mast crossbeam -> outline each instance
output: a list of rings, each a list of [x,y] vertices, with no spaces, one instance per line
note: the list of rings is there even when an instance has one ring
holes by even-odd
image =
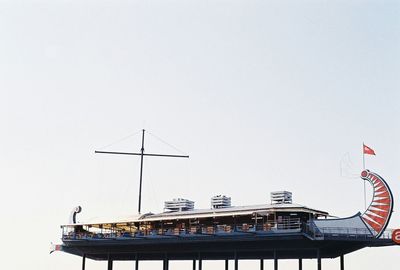
[[[187,155],[178,155],[160,154],[148,153],[144,153],[144,143],[145,131],[143,128],[142,133],[142,139],[141,152],[139,153],[124,152],[108,151],[95,151],[95,153],[101,154],[105,154],[126,155],[130,155],[141,156],[140,177],[139,191],[138,206],[138,212],[140,215],[141,211],[141,205],[142,185],[143,165],[143,158],[144,156],[163,157],[172,157],[185,158],[189,158],[189,156]]]
[[[142,154],[140,153],[123,152],[103,151],[95,151],[95,153],[105,154],[109,154],[126,155],[132,155],[141,156]],[[175,155],[159,154],[147,153],[143,153],[143,157],[144,156],[151,156],[168,157],[176,157],[189,158],[189,155]]]

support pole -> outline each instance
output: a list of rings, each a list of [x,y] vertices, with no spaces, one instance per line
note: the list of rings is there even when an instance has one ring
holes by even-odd
[[[164,270],[168,270],[169,268],[169,261],[167,257],[167,255],[166,255],[163,261],[163,268]]]
[[[193,260],[193,270],[196,270],[196,260]]]
[[[366,196],[366,180],[364,180],[364,205],[365,209],[367,209]],[[363,144],[363,170],[365,170],[365,154],[364,150],[365,146],[364,141]]]
[[[85,270],[85,266],[86,254],[83,254],[82,259],[82,270]]]
[[[107,270],[112,270],[113,268],[113,262],[109,254],[108,256],[108,265]]]
[[[274,270],[278,270],[278,259],[276,250],[274,250]]]
[[[238,270],[239,266],[238,268],[238,256],[236,250],[234,256],[234,262],[235,260],[234,265],[234,269],[237,270]]]
[[[225,260],[225,270],[229,270],[229,260]]]
[[[341,255],[340,258],[340,269],[343,270],[344,270],[344,255]]]
[[[142,186],[142,181],[143,169],[143,165],[144,147],[144,141],[145,131],[143,128],[142,133],[142,139],[141,156],[140,174],[139,195],[138,204],[138,212],[140,215],[141,211],[141,204]]]
[[[138,208],[138,212],[140,215],[141,211],[141,204],[143,176],[143,160],[144,156],[148,156],[167,157],[172,157],[189,158],[189,156],[187,155],[172,155],[164,154],[148,153],[144,153],[144,143],[145,131],[143,128],[142,133],[142,140],[141,149],[140,153],[119,152],[111,151],[95,151],[95,153],[107,154],[128,155],[132,155],[139,156],[141,157],[140,170],[140,180],[139,187]]]
[[[260,259],[260,270],[264,270],[264,260],[262,259]]]
[[[363,170],[365,170],[365,152],[364,151],[365,145],[363,142]]]
[[[135,264],[135,270],[139,270],[139,261],[136,257]]]
[[[302,259],[299,259],[299,270],[302,270],[303,266],[302,268]]]
[[[199,252],[198,258],[198,262],[199,270],[202,270],[202,260],[201,255]]]
[[[318,270],[322,270],[322,264],[320,250],[319,248],[317,251],[317,268]]]

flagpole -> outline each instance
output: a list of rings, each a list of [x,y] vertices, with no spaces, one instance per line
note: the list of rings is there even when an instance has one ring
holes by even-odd
[[[364,149],[365,145],[363,142],[363,151],[362,149],[363,155],[363,170],[365,170],[365,154]]]
[[[364,180],[364,208],[367,209],[366,204],[366,180]],[[363,146],[362,150],[363,154],[363,170],[365,170],[365,150],[364,152],[365,145],[363,141]]]

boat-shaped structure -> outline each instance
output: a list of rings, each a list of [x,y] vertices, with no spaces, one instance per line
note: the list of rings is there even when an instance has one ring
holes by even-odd
[[[392,192],[384,179],[375,173],[365,170],[361,174],[362,179],[369,182],[373,188],[373,196],[371,204],[363,214],[359,213],[347,218],[331,218],[327,212],[292,203],[291,193],[284,191],[271,194],[271,204],[234,207],[230,206],[230,198],[223,196],[212,197],[214,204],[211,209],[199,210],[193,209],[193,201],[179,199],[166,203],[166,211],[158,214],[145,214],[125,219],[91,223],[74,223],[76,214],[80,208],[74,212],[71,224],[62,225],[62,245],[57,246],[58,250],[96,260],[107,260],[112,269],[112,260],[204,260],[235,260],[235,269],[239,259],[275,259],[275,270],[279,259],[318,258],[318,269],[321,269],[321,259],[340,257],[343,261],[343,255],[366,247],[390,246],[395,244],[392,238],[391,231],[387,230],[394,204]]]

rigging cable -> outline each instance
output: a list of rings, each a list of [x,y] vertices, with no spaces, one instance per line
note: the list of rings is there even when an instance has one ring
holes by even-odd
[[[181,153],[182,154],[187,155],[187,153],[186,153],[175,146],[169,143],[152,133],[148,131],[146,132],[161,142],[167,145],[177,151]]]
[[[140,133],[141,131],[142,133],[142,130],[138,130],[140,131],[137,131],[131,134],[126,136],[111,143],[99,148],[101,150],[102,150],[117,143],[124,141]]]
[[[188,155],[187,153],[181,150],[175,146],[167,142],[158,136],[154,134],[149,131],[147,131],[148,134],[162,143],[170,147],[175,150],[184,155]],[[193,184],[192,186],[191,173],[190,158],[189,160],[188,158],[187,173],[187,180],[189,183],[188,187],[189,185],[192,189],[194,186]],[[154,185],[153,187],[150,183],[152,190],[154,193]],[[159,201],[159,199],[156,195],[156,200]],[[157,193],[156,193],[155,194],[159,194]]]

